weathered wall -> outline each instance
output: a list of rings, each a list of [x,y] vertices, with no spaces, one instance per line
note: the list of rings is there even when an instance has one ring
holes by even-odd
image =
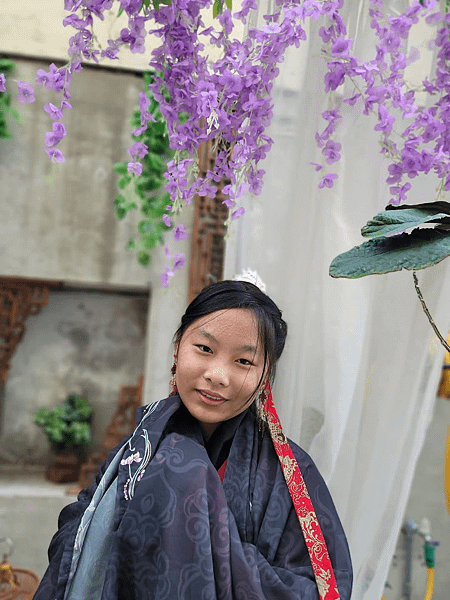
[[[83,395],[94,409],[92,425],[93,433],[91,449],[99,449],[105,431],[117,404],[121,386],[135,385],[139,375],[144,372],[144,363],[148,296],[78,291],[51,291],[48,303],[39,314],[28,318],[26,332],[13,359],[5,388],[0,439],[0,449],[16,458],[29,463],[44,463],[49,450],[49,445],[43,432],[33,422],[32,415],[41,407],[50,408],[65,400],[68,394],[72,392]]]

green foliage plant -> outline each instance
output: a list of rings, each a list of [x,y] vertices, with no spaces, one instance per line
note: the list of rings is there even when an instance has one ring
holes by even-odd
[[[9,133],[7,119],[8,114],[14,118],[18,122],[20,122],[20,117],[18,111],[11,106],[11,94],[7,92],[0,92],[0,138],[12,138],[12,135]],[[10,74],[14,71],[15,65],[12,61],[4,58],[0,58],[0,72],[6,75]]]
[[[384,211],[377,214],[361,230],[362,235],[371,239],[335,257],[330,266],[330,275],[335,278],[345,278],[354,279],[373,274],[384,274],[404,269],[413,271],[414,286],[423,309],[432,327],[443,346],[450,352],[450,346],[439,331],[426,305],[419,286],[416,271],[435,265],[450,255],[450,203],[440,200],[413,205],[388,205]]]
[[[90,441],[91,437],[91,429],[90,422],[92,413],[92,409],[87,403],[84,397],[76,394],[70,394],[65,402],[51,409],[40,408],[34,415],[34,421],[38,426],[42,428],[54,450],[58,452],[68,449],[76,449],[82,447]]]
[[[166,181],[164,177],[168,162],[174,154],[170,149],[167,125],[161,113],[158,103],[149,90],[149,85],[156,75],[152,72],[145,72],[144,78],[146,94],[150,101],[148,110],[156,121],[149,121],[147,127],[140,135],[133,135],[133,139],[144,144],[148,147],[148,152],[142,159],[142,174],[138,176],[128,170],[128,162],[119,162],[114,165],[114,169],[119,175],[117,182],[119,192],[114,202],[118,218],[123,220],[129,212],[139,209],[143,217],[137,225],[138,234],[128,241],[127,248],[136,251],[138,260],[141,265],[146,266],[150,263],[152,249],[164,242],[164,233],[172,228],[170,220],[162,218],[171,210],[169,193],[165,191],[163,186]],[[134,130],[141,128],[141,113],[137,107],[131,118],[131,124]]]

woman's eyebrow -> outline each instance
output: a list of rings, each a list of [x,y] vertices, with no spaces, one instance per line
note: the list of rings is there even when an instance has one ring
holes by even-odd
[[[255,346],[249,345],[242,345],[244,346],[237,347],[235,350],[239,352],[249,352],[255,354],[257,353],[257,349]]]
[[[249,352],[255,354],[257,353],[257,349],[255,346],[251,345],[241,345],[243,346],[236,347],[234,350],[238,352]],[[206,330],[202,329],[200,329],[200,333],[205,337],[211,341],[217,344],[219,343],[215,336]]]
[[[200,329],[199,333],[201,334],[208,339],[213,342],[218,343],[218,341],[215,337],[214,335],[213,335],[209,332],[203,329]]]

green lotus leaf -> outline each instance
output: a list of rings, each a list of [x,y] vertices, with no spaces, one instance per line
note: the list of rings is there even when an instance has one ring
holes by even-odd
[[[450,255],[450,232],[437,229],[418,228],[409,233],[404,233],[390,237],[376,238],[368,241],[338,256],[332,261],[329,272],[332,277],[358,278],[373,274],[382,274],[403,269],[412,270],[419,270],[436,264]]]
[[[394,207],[394,210],[387,206],[387,210],[379,213],[362,228],[361,233],[364,237],[377,238],[400,233],[409,228],[418,226],[427,222],[450,224],[450,204],[443,202],[441,203],[434,203],[412,206]],[[442,210],[443,207],[431,206],[438,204],[448,204],[449,212]]]

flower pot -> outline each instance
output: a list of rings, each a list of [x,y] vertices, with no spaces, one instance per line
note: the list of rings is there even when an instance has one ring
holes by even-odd
[[[73,450],[64,450],[54,454],[54,458],[52,463],[48,468],[46,472],[46,478],[50,481],[57,483],[70,483],[78,481],[81,463],[81,457]]]

